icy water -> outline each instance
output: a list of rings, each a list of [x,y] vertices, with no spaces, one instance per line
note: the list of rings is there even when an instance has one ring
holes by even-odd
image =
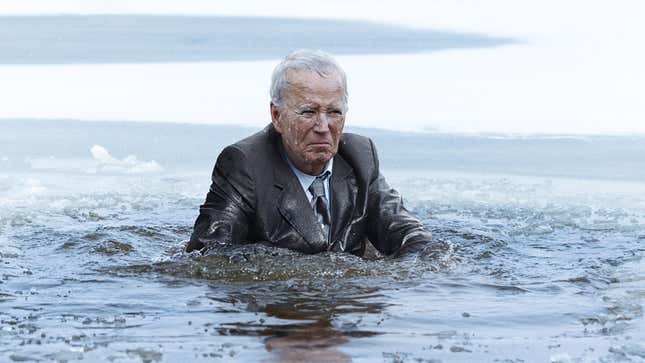
[[[642,314],[645,297],[645,167],[645,137],[507,137],[401,133],[371,130],[354,130],[375,138],[386,176],[405,196],[407,203],[440,240],[450,242],[453,250],[437,254],[430,251],[400,259],[367,260],[343,254],[303,255],[289,251],[256,246],[235,247],[205,258],[181,251],[206,193],[213,162],[223,147],[255,130],[240,127],[18,120],[0,120],[0,361],[69,361],[156,362],[197,361],[460,362],[645,362],[645,321]]]
[[[59,15],[55,16],[0,16],[0,64],[72,64],[134,62],[177,62],[278,59],[297,48],[323,49],[334,54],[392,54],[428,52],[451,49],[491,47],[515,43],[519,40],[482,35],[436,30],[419,29],[353,20],[309,19],[257,17],[119,15]]]

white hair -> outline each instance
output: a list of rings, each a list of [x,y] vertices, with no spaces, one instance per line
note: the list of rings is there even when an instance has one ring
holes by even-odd
[[[331,55],[319,50],[311,50],[301,49],[293,52],[286,56],[275,68],[272,74],[270,92],[271,102],[279,108],[281,108],[285,90],[288,86],[287,74],[289,69],[304,69],[318,73],[322,77],[326,77],[337,73],[341,78],[343,89],[343,101],[346,108],[347,106],[348,92],[345,72]]]

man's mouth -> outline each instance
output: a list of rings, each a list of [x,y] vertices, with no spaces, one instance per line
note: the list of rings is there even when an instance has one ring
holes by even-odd
[[[309,142],[308,147],[313,148],[326,148],[331,147],[331,143],[327,142],[313,142],[315,143],[310,143]]]

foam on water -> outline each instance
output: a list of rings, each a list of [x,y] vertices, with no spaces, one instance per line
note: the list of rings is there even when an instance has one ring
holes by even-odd
[[[19,178],[7,176],[3,176],[0,179],[0,192],[3,198],[0,201],[5,201],[10,199],[4,199],[10,197],[14,200],[18,200],[28,198],[43,193],[46,189],[41,183],[39,179],[29,177],[27,178]]]

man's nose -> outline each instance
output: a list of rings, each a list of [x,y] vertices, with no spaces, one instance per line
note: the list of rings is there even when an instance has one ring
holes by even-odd
[[[325,112],[321,112],[318,114],[318,118],[314,126],[314,130],[317,132],[321,132],[322,133],[327,132],[331,129],[329,129],[329,124],[330,120]]]

